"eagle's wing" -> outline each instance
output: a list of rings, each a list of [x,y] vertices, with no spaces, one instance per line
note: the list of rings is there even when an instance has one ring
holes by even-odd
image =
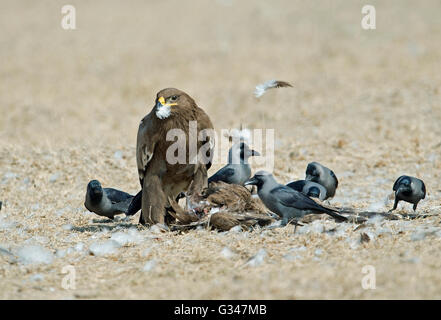
[[[142,190],[144,183],[144,177],[146,176],[147,166],[150,161],[153,157],[155,146],[157,142],[159,137],[152,130],[152,123],[150,119],[151,114],[149,114],[143,118],[140,123],[137,136],[136,155],[137,164],[139,179],[140,179],[141,189],[133,198],[127,210],[126,214],[133,215],[141,209],[142,201]]]
[[[157,141],[158,137],[154,132],[151,132],[152,123],[149,119],[149,115],[148,115],[142,119],[138,129],[136,154],[137,164],[139,177],[141,184],[141,188],[143,185],[143,180],[146,174],[147,165],[153,156],[155,145]]]
[[[206,113],[201,109],[199,107],[199,116],[200,120],[198,122],[198,147],[199,153],[202,157],[202,161],[205,163],[207,171],[211,167],[214,154],[215,142],[215,133],[214,128],[210,119]]]

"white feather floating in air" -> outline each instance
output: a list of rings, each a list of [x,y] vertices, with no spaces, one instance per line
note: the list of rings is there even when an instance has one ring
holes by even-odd
[[[240,142],[242,141],[248,143],[250,143],[252,139],[252,133],[250,129],[244,128],[243,129],[241,125],[241,129],[233,129],[228,132],[224,132],[224,137],[226,137],[230,139],[230,141],[236,142]]]
[[[284,87],[292,87],[292,85],[290,83],[282,81],[272,80],[268,80],[270,81],[267,81],[262,84],[257,85],[255,91],[254,90],[254,95],[258,98],[262,96],[267,90],[275,88]]]

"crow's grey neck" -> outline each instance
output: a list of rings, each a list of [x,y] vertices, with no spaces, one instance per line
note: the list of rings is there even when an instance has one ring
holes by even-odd
[[[261,192],[266,194],[268,193],[275,188],[282,186],[282,185],[277,182],[273,177],[268,177],[264,184],[259,188],[258,192],[261,193]]]
[[[248,158],[250,157],[245,157],[245,158],[240,155],[240,150],[238,156],[237,154],[233,156],[232,150],[230,150],[228,158],[228,163],[231,164],[247,164],[248,166]]]

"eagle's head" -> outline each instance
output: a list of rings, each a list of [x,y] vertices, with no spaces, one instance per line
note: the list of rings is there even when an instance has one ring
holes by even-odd
[[[157,93],[155,109],[156,116],[160,119],[165,119],[169,117],[172,113],[182,111],[186,111],[194,108],[197,106],[195,102],[189,95],[182,91],[178,89],[174,88],[167,88],[162,90]]]

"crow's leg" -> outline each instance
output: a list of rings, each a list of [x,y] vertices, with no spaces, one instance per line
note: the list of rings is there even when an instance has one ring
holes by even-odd
[[[396,210],[399,200],[400,201],[396,196],[393,208],[387,212],[391,212],[395,210]]]
[[[413,206],[413,208],[414,212],[415,212],[417,208],[418,202],[416,202]]]

